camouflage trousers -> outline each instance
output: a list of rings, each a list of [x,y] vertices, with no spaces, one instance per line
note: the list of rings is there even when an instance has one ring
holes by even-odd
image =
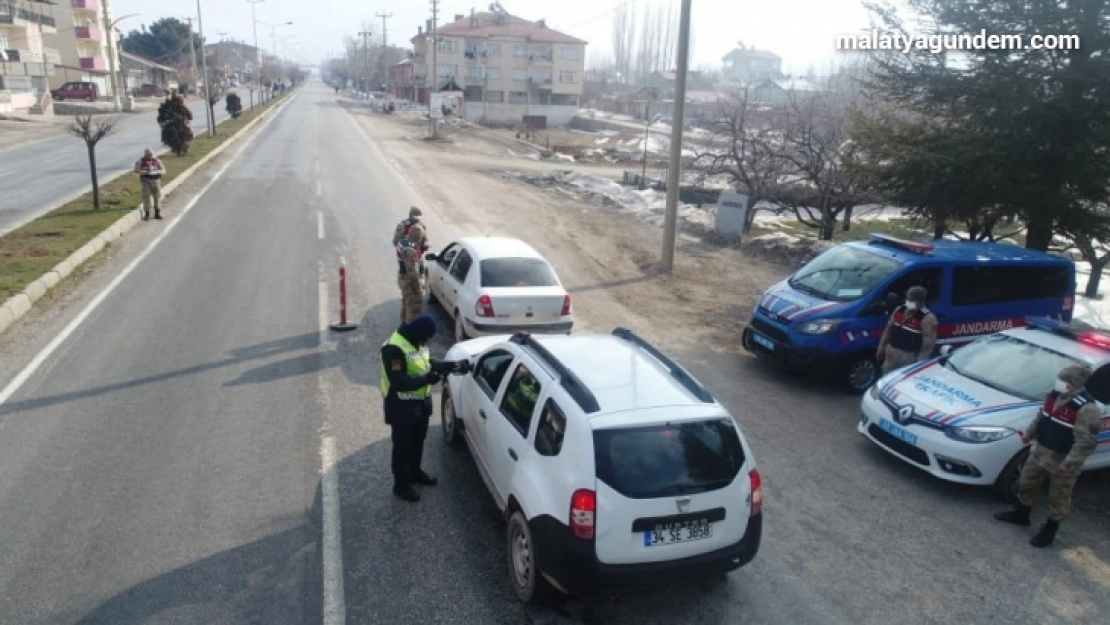
[[[402,322],[407,323],[413,320],[423,314],[424,280],[420,278],[413,279],[402,275],[398,277],[398,285],[400,289],[402,297],[402,312],[401,314]]]
[[[893,370],[913,364],[918,361],[917,354],[892,347],[887,345],[885,352],[885,356],[882,365],[882,374],[885,375]]]
[[[160,203],[161,193],[159,180],[143,178],[141,180],[142,194],[144,209],[144,213],[149,215],[153,203],[154,211],[160,211]]]
[[[1019,490],[1018,499],[1025,506],[1032,507],[1040,496],[1045,479],[1049,480],[1049,500],[1048,519],[1057,522],[1064,521],[1070,510],[1073,490],[1078,476],[1078,471],[1071,475],[1061,476],[1057,474],[1059,467],[1067,455],[1043,447],[1035,442],[1019,479]]]

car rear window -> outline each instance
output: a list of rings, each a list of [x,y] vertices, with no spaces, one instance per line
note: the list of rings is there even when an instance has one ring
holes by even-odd
[[[659,498],[715,490],[725,487],[733,481],[745,462],[744,452],[734,425],[727,418],[702,421],[639,427],[600,430],[594,431],[595,463],[598,479],[626,497],[637,499]]]
[[[541,259],[533,258],[500,258],[480,261],[481,281],[481,286],[494,288],[503,287],[541,287],[558,286],[558,281],[553,270],[547,262]]]

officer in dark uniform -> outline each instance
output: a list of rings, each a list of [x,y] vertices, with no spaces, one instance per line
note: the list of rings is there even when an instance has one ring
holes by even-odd
[[[892,315],[885,330],[876,354],[877,360],[882,363],[882,371],[884,375],[894,370],[930,358],[935,346],[939,322],[935,315],[925,307],[926,291],[923,287],[915,286],[906,291],[906,303],[897,308]]]
[[[380,388],[383,396],[385,421],[392,429],[392,471],[394,478],[393,494],[406,501],[415,502],[420,498],[411,485],[435,486],[438,481],[421,469],[423,448],[433,407],[432,386],[451,373],[466,374],[469,370],[469,361],[452,362],[434,361],[431,357],[427,345],[437,331],[436,321],[430,316],[424,315],[400,326],[384,344],[381,350],[381,377]]]

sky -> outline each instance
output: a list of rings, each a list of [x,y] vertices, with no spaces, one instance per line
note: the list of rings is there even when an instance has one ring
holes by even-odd
[[[860,0],[692,0],[691,68],[720,65],[720,59],[742,41],[748,47],[771,50],[783,58],[785,74],[803,73],[812,68],[822,72],[841,55],[834,48],[836,35],[854,33],[870,26],[868,14]],[[279,54],[283,54],[281,38],[286,36],[294,58],[305,63],[319,63],[330,54],[340,55],[344,36],[355,36],[368,25],[380,40],[383,21],[374,14],[393,13],[387,21],[389,43],[410,46],[409,41],[431,15],[431,0],[264,0],[256,6],[258,21],[274,24],[292,21],[294,25],[277,28]],[[546,19],[548,26],[588,41],[587,59],[598,50],[611,51],[612,16],[628,0],[502,0],[501,4],[509,13],[530,20]],[[205,38],[214,42],[222,38],[253,42],[251,5],[245,0],[200,0]],[[118,27],[125,33],[163,17],[196,16],[197,0],[110,0],[113,17],[140,14],[121,21]],[[492,0],[440,0],[441,24],[452,19],[455,14],[470,14],[471,7],[484,12]],[[273,51],[272,28],[258,25],[258,46]],[[672,2],[677,8],[681,0],[653,0],[659,3]],[[636,0],[642,6],[652,0]]]

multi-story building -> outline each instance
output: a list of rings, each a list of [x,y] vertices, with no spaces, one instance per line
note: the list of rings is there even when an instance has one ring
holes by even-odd
[[[432,63],[428,37],[422,28],[414,38],[413,75],[427,89],[442,91],[461,87],[464,94],[463,114],[468,119],[491,125],[564,125],[570,122],[578,109],[583,90],[586,42],[547,27],[544,20],[533,22],[508,14],[495,2],[492,11],[455,16],[455,21],[437,28],[437,75],[433,77],[429,69]]]
[[[746,49],[742,42],[738,47],[723,58],[723,76],[728,81],[745,85],[771,80],[776,80],[783,77],[781,70],[782,58],[770,51],[756,50],[753,46]]]
[[[49,79],[55,72],[54,66],[61,61],[58,51],[45,45],[44,35],[56,33],[56,20],[51,4],[42,0],[0,0],[0,112],[26,111],[36,106],[41,98],[49,89]]]
[[[114,37],[114,48],[119,51],[119,32],[113,28],[111,33],[105,32],[105,7],[101,0],[54,0],[57,4],[55,11],[58,24],[57,33],[50,38],[51,43],[60,51],[61,62],[50,82],[52,90],[66,82],[77,81],[97,83],[102,97],[112,97],[111,64],[109,58],[110,45],[109,36]],[[116,68],[120,68],[120,61],[117,55]],[[111,22],[111,15],[106,21]]]
[[[222,68],[227,75],[234,78],[236,82],[245,85],[254,84],[257,61],[262,57],[261,50],[245,43],[230,41],[223,42],[205,45],[205,54],[207,55],[209,64],[215,64]]]

